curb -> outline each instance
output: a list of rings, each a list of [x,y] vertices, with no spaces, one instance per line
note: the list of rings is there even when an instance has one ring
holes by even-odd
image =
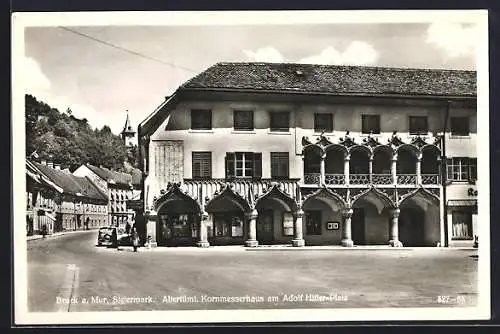
[[[92,232],[97,230],[77,230],[79,231],[75,231],[59,232],[55,233],[46,235],[45,239],[48,239],[57,237],[70,234],[75,234],[87,232]],[[37,240],[44,239],[42,235],[35,235],[33,236],[27,236],[27,239],[25,240],[29,241],[27,242]]]

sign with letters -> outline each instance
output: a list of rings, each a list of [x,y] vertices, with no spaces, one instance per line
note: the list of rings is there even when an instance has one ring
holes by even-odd
[[[338,230],[340,225],[340,223],[338,222],[327,222],[327,230]]]

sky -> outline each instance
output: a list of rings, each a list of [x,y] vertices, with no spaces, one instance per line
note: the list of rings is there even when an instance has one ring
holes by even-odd
[[[318,64],[457,69],[475,70],[478,29],[476,25],[468,23],[442,22],[438,23],[326,24],[202,26],[89,26],[55,27],[27,27],[24,36],[25,48],[23,68],[30,74],[26,79],[25,91],[63,112],[69,107],[75,116],[87,119],[91,126],[100,128],[107,124],[117,135],[123,128],[127,111],[134,128],[160,105],[178,86],[217,62],[247,61],[309,63]]]

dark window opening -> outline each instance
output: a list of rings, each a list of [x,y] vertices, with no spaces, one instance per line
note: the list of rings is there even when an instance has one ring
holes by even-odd
[[[468,117],[451,117],[450,121],[451,129],[451,133],[452,135],[463,136],[467,136],[470,134],[469,119]]]
[[[196,130],[211,130],[212,128],[212,114],[211,110],[192,110],[191,113],[191,129]]]
[[[322,216],[321,211],[307,211],[305,212],[306,224],[306,234],[309,235],[321,235],[322,231],[321,226]]]
[[[418,135],[421,134],[427,134],[428,132],[428,121],[427,116],[410,116],[409,119],[409,130],[410,134]]]
[[[262,153],[246,152],[231,152],[226,154],[225,164],[226,166],[226,178],[260,178],[262,175]]]
[[[380,134],[380,115],[362,115],[362,133],[365,134]]]
[[[274,178],[288,178],[289,176],[289,153],[287,152],[271,152],[271,177]]]
[[[253,111],[243,111],[235,110],[233,113],[233,126],[235,130],[239,130],[244,131],[253,130],[254,128],[254,118]]]
[[[271,112],[270,115],[270,130],[276,132],[288,132],[290,127],[290,113],[288,112]]]
[[[333,132],[333,114],[329,113],[315,113],[314,116],[314,131],[317,132]]]

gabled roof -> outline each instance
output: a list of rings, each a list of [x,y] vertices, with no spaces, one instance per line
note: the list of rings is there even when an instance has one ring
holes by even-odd
[[[97,167],[90,164],[86,164],[87,167],[101,178],[105,180],[106,182],[110,182],[117,184],[124,185],[128,185],[132,184],[132,175],[125,173],[110,170],[110,169],[103,167]]]
[[[32,162],[32,163],[40,173],[46,177],[52,182],[61,188],[63,192],[70,195],[84,197],[92,199],[105,200],[107,201],[107,196],[103,193],[86,177],[78,177],[68,172],[55,169],[37,162]]]
[[[384,95],[388,94],[434,96],[476,96],[476,71],[432,69],[397,68],[378,67],[323,65],[283,63],[218,63],[204,71],[180,87],[184,89],[219,89],[265,91],[277,91],[357,95]]]

